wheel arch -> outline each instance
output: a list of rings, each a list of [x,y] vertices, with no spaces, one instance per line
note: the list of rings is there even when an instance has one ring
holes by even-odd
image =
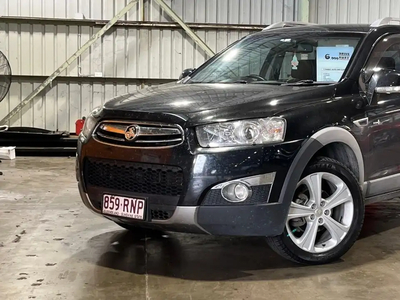
[[[351,169],[358,179],[361,189],[363,189],[364,179],[364,161],[361,150],[357,141],[353,135],[347,130],[341,127],[329,127],[319,131],[309,138],[318,141],[322,145],[322,149],[335,146],[342,146],[337,148],[338,152],[344,152],[339,154],[335,157],[330,157],[341,161]],[[347,155],[351,161],[348,164],[339,157]]]
[[[342,145],[344,150],[350,154],[354,158],[349,167],[353,172],[357,170],[356,174],[355,174],[359,181],[360,188],[363,190],[364,180],[364,162],[361,150],[354,136],[347,130],[341,127],[327,127],[315,133],[307,140],[305,142],[295,157],[289,169],[282,187],[279,199],[279,203],[281,203],[286,211],[284,215],[287,215],[290,204],[294,196],[296,186],[300,179],[302,174],[309,163],[314,157],[321,153],[329,147],[336,145]]]

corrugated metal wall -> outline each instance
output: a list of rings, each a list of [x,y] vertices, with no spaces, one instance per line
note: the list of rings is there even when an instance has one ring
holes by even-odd
[[[369,24],[378,19],[385,17],[400,17],[400,0],[310,0],[310,21],[313,22],[322,24],[363,23]]]
[[[115,27],[99,40],[62,74],[68,76],[91,76],[98,72],[102,72],[103,76],[114,77],[143,78],[177,78],[183,68],[196,66],[202,63],[206,57],[205,53],[180,29],[138,29]],[[15,75],[49,75],[69,57],[95,33],[99,31],[100,27],[53,25],[34,25],[0,24],[0,48],[6,53]],[[215,51],[220,51],[228,45],[243,36],[249,34],[249,31],[231,30],[202,30],[198,29],[194,31]]]
[[[132,79],[139,78],[151,83],[148,79],[176,79],[183,69],[200,65],[206,58],[205,53],[180,29],[138,28],[117,26],[113,28],[64,72],[63,76],[81,76],[86,78],[100,71],[104,77],[127,78],[127,82],[109,80],[102,83],[94,82],[80,82],[76,78],[71,82],[56,82],[12,120],[11,126],[32,126],[55,130],[74,130],[74,120],[88,113],[91,109],[116,95],[145,87],[139,83],[128,83]],[[43,78],[30,76],[48,76],[93,35],[101,26],[56,25],[25,24],[0,21],[0,48],[9,58],[14,74],[25,78],[15,78],[8,96],[0,105],[0,118],[2,118],[42,82]],[[170,0],[166,1],[187,23],[251,24],[262,25],[284,20],[294,20],[297,13],[296,0]],[[20,17],[61,18],[69,19],[78,17],[76,13],[82,13],[86,19],[109,20],[127,4],[129,0],[0,0],[0,15]],[[217,53],[228,45],[252,31],[233,29],[196,29],[197,34]],[[144,0],[143,10],[139,4],[126,15],[122,20],[166,22],[171,21],[153,0]]]
[[[295,13],[295,0],[165,0],[166,3],[187,22],[233,24],[267,24],[284,20],[293,20]],[[110,19],[127,4],[131,0],[0,0],[0,9],[1,15],[52,18],[75,18],[78,12],[84,14],[87,19],[102,19],[106,20]],[[144,0],[144,12],[145,20],[150,21],[169,21],[170,19],[160,8],[155,0]],[[126,20],[138,21],[141,20],[141,11],[138,3],[138,9],[134,9],[121,19]]]
[[[60,82],[56,80],[53,84],[53,87],[49,88],[39,97],[34,101],[27,105],[23,109],[15,118],[13,122],[13,126],[32,126],[49,129],[49,130],[74,131],[75,125],[75,121],[90,112],[93,108],[102,104],[107,100],[117,95],[135,91],[142,87],[138,84],[134,83],[127,84],[110,82],[96,83]],[[16,106],[21,98],[23,99],[31,93],[41,82],[37,81],[15,80],[12,85],[9,93],[9,97],[2,102],[0,106],[2,111],[1,115],[5,115],[3,110],[8,111]]]

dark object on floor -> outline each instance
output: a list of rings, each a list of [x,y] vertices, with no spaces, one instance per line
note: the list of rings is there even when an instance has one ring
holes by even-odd
[[[77,136],[71,136],[69,132],[65,131],[51,131],[39,128],[29,127],[10,127],[5,131],[0,131],[0,147],[5,146],[16,146],[16,155],[37,155],[56,156],[61,155],[70,156],[75,155],[77,143]]]

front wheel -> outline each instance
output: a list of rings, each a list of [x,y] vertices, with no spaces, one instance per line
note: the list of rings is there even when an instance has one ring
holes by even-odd
[[[323,157],[308,166],[298,184],[288,214],[285,229],[282,235],[268,238],[267,240],[272,249],[285,258],[302,264],[322,264],[329,263],[338,259],[350,249],[358,237],[363,224],[365,208],[362,193],[357,180],[353,173],[341,163],[329,158]]]

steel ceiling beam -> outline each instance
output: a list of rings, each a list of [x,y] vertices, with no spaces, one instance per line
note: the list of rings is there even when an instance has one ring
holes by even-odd
[[[184,21],[162,0],[155,0],[160,6],[173,20],[179,24],[194,41],[197,44],[205,51],[207,55],[211,57],[215,54],[214,52],[190,27],[186,25]]]
[[[6,116],[0,121],[0,124],[6,124],[29,103],[41,92],[49,85],[52,83],[55,78],[59,75],[69,66],[82,54],[88,49],[102,36],[123,16],[130,10],[134,7],[133,6],[140,0],[132,0],[103,27],[100,31],[95,34],[79,49],[52,74],[19,104]]]

